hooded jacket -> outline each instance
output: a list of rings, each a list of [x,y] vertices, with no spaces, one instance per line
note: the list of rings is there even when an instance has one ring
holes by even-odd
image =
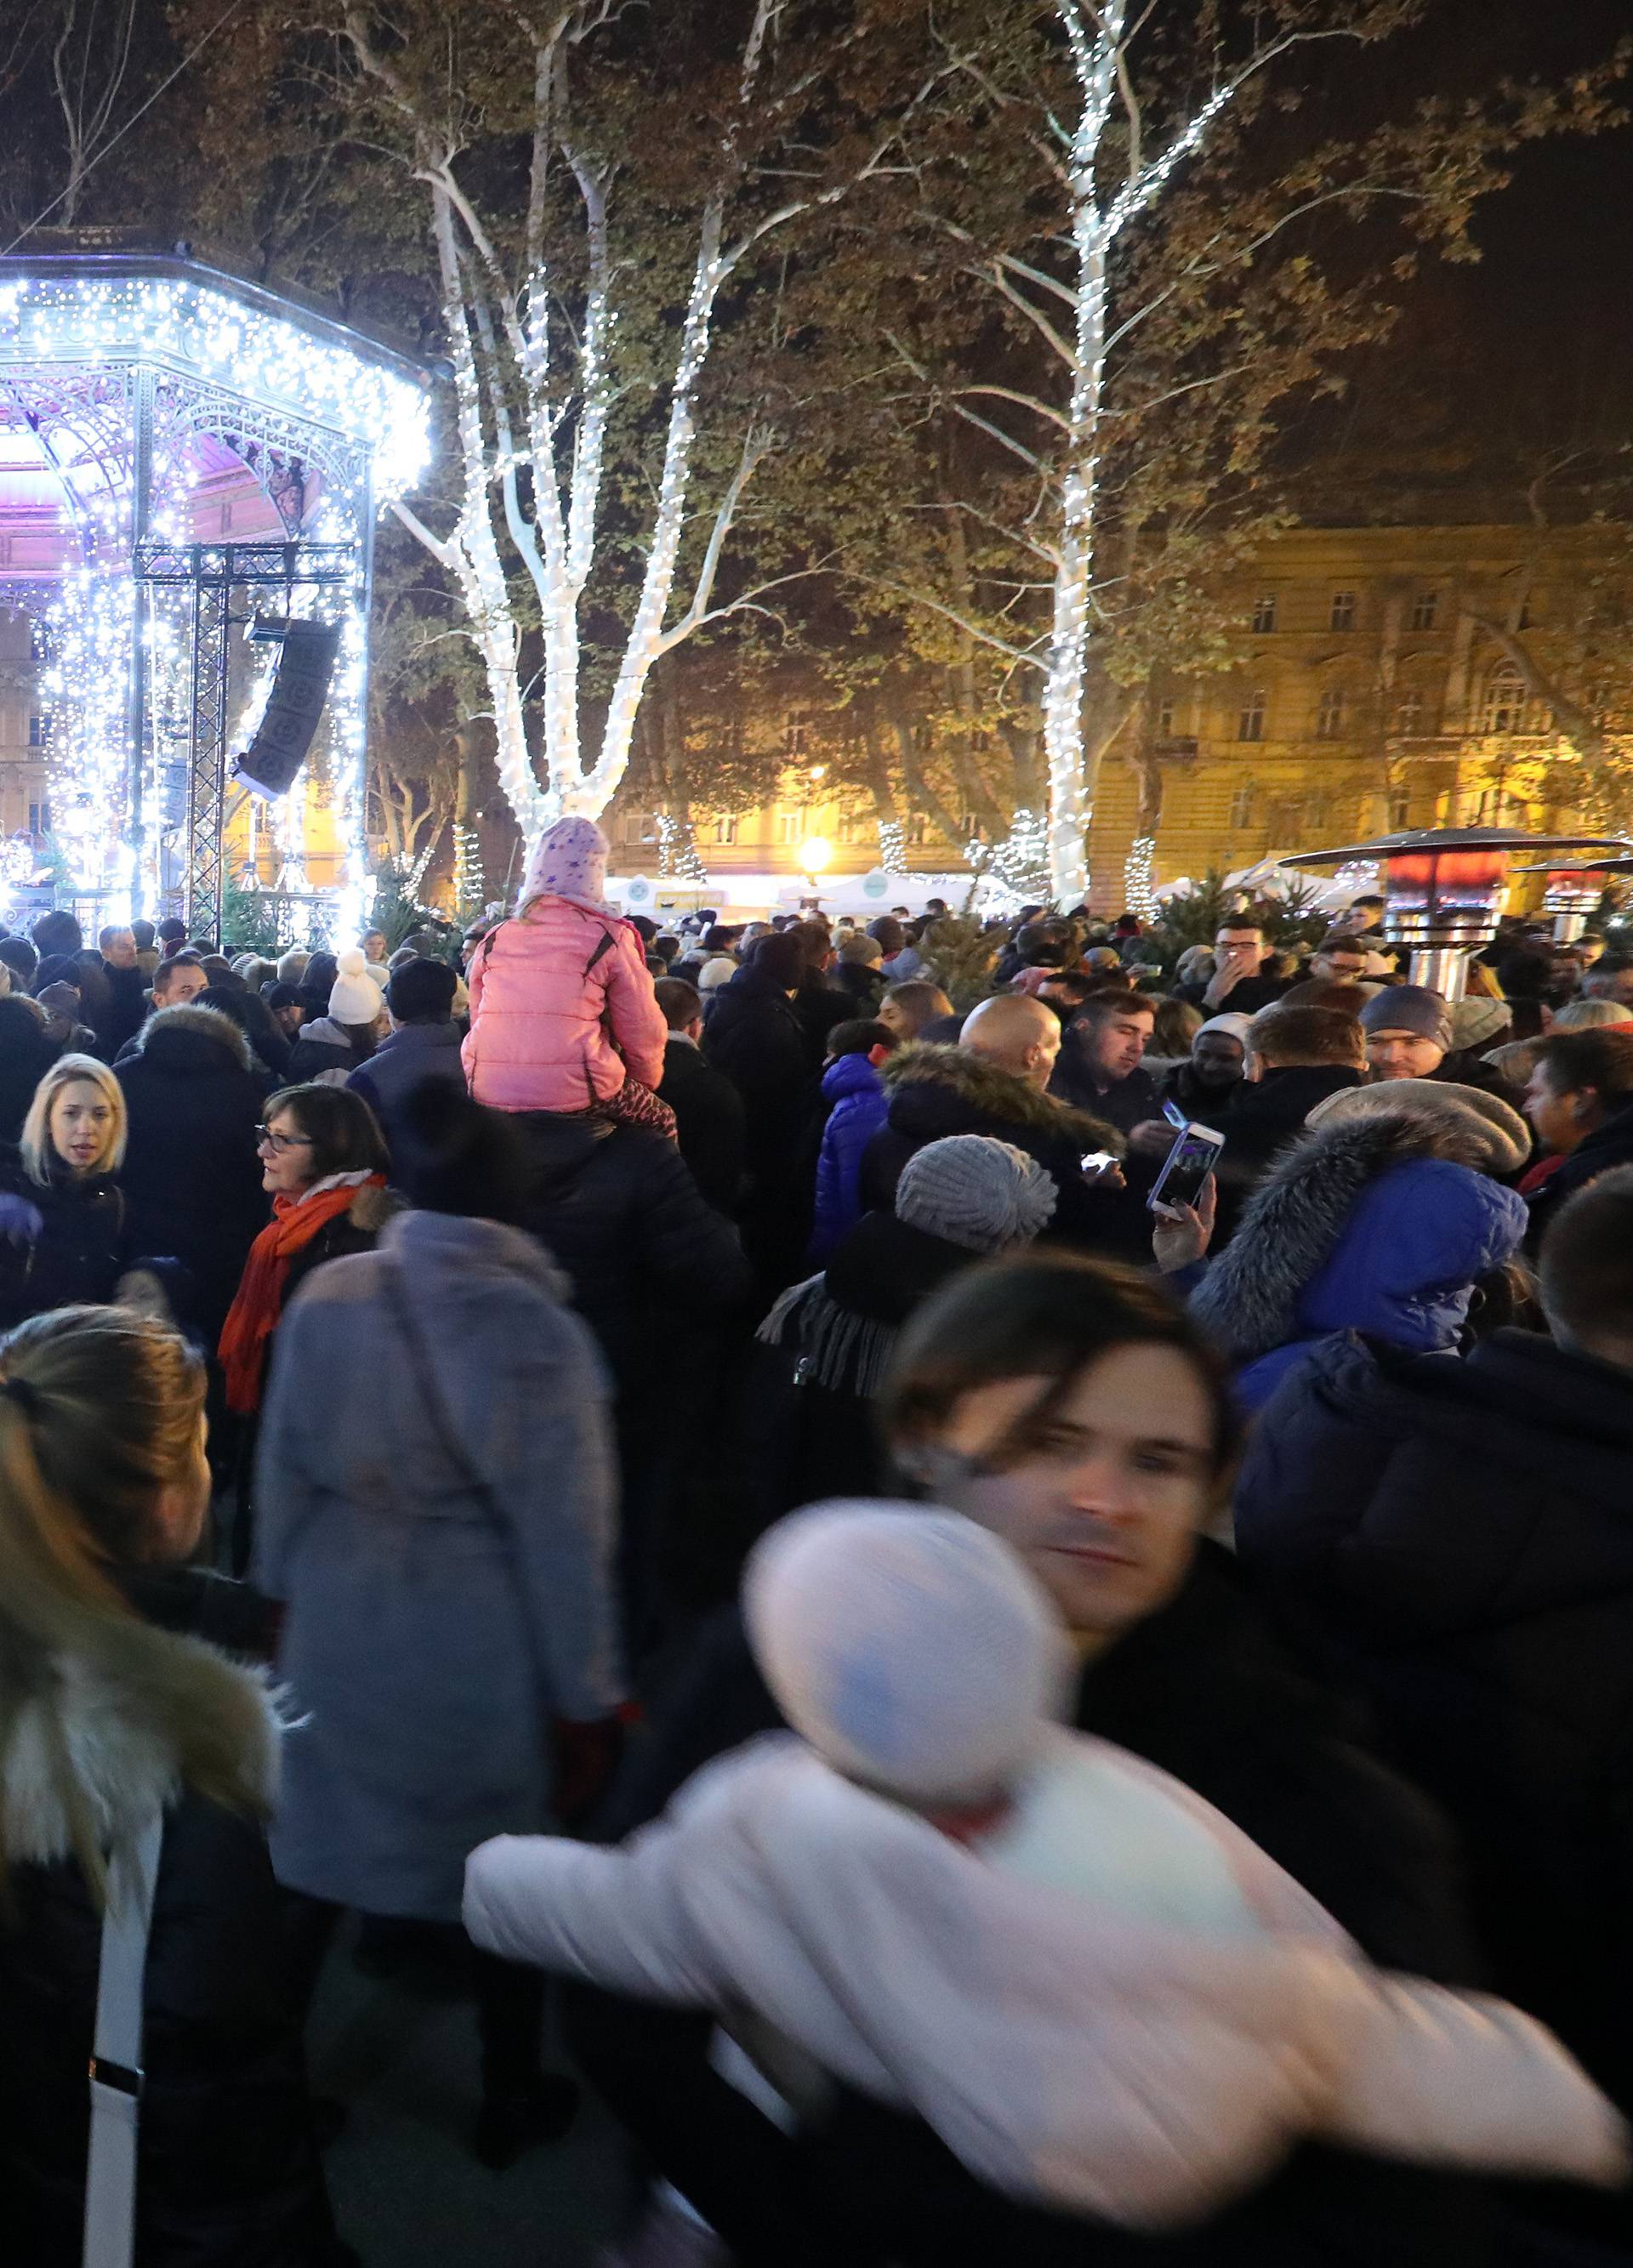
[[[1239,1557],[1368,1696],[1391,1756],[1439,1801],[1459,1830],[1491,1983],[1551,2024],[1622,2108],[1633,2110],[1633,1940],[1626,1922],[1633,1869],[1633,1375],[1528,1332],[1503,1329],[1452,1363],[1334,1338],[1281,1387],[1251,1438],[1236,1497]],[[1599,2233],[1633,2250],[1633,2198],[1622,2197]]]
[[[867,1146],[860,1175],[859,1194],[863,1211],[892,1207],[897,1182],[908,1159],[932,1141],[958,1134],[986,1135],[1005,1140],[1035,1158],[1056,1182],[1058,1199],[1054,1218],[1043,1241],[1116,1248],[1124,1211],[1114,1193],[1094,1190],[1083,1181],[1081,1156],[1101,1150],[1121,1154],[1122,1137],[1104,1122],[1038,1091],[969,1049],[920,1042],[897,1051],[880,1069],[879,1076],[888,1099],[886,1124]]]
[[[566,1282],[533,1238],[496,1223],[410,1211],[391,1221],[378,1249],[322,1269],[282,1319],[262,1418],[256,1476],[256,1583],[286,1605],[278,1663],[294,1706],[272,1846],[280,1881],[308,1894],[375,1914],[455,1920],[464,1855],[484,1834],[542,1828],[549,1796],[548,1720],[599,1719],[621,1700],[610,1572],[617,1514],[605,1371],[586,1326],[566,1306]],[[425,1380],[441,1399],[440,1411],[426,1407]]]
[[[822,1076],[822,1094],[829,1108],[816,1167],[815,1221],[808,1256],[814,1263],[824,1259],[861,1216],[860,1185],[863,1158],[869,1142],[885,1123],[889,1102],[877,1070],[864,1053],[839,1057]]]
[[[1234,1240],[1190,1297],[1191,1313],[1237,1370],[1236,1392],[1244,1408],[1254,1411],[1310,1347],[1332,1333],[1360,1330],[1415,1352],[1453,1350],[1478,1278],[1504,1264],[1519,1247],[1526,1222],[1524,1200],[1463,1162],[1474,1152],[1472,1138],[1455,1125],[1380,1113],[1312,1130],[1282,1153],[1249,1201]]]
[[[639,934],[629,923],[563,898],[545,895],[491,932],[473,957],[469,969],[470,1029],[462,1046],[464,1066],[475,1100],[504,1111],[578,1111],[618,1094],[627,1074],[654,1092],[661,1080],[668,1026],[658,1007]]]
[[[344,1027],[326,1012],[303,1027],[290,1054],[286,1077],[290,1084],[314,1083],[345,1085],[352,1072],[361,1065],[358,1049]]]
[[[210,1008],[184,1005],[157,1011],[138,1035],[135,1050],[115,1070],[128,1106],[129,1139],[121,1181],[127,1205],[130,1249],[145,1256],[175,1259],[183,1269],[181,1322],[203,1332],[213,1348],[240,1278],[250,1244],[267,1221],[267,1206],[255,1139],[270,1079],[253,1061],[248,1040],[230,1020]]]
[[[290,2004],[279,1957],[281,1909],[260,1825],[182,1786],[170,1727],[182,1709],[230,1730],[242,1781],[269,1809],[275,1793],[279,1733],[270,1695],[260,1679],[190,1637],[134,1624],[115,1654],[93,1649],[63,1660],[52,1708],[105,1841],[132,1834],[156,1801],[166,1809],[144,1984],[144,2091],[139,2135],[137,2260],[204,2268],[314,2268],[330,2258],[328,2211],[310,2134],[298,2014]],[[72,1850],[68,1822],[41,1758],[45,1711],[36,1701],[0,1726],[4,1798],[14,1859],[0,1944],[0,2174],[6,2257],[29,2268],[79,2268],[89,2119],[86,2073],[96,1997],[100,1922]],[[188,1586],[167,1586],[173,1618],[185,1627]]]

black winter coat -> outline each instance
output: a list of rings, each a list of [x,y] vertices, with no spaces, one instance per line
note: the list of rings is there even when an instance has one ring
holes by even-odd
[[[105,1173],[78,1178],[57,1167],[46,1185],[36,1184],[25,1172],[19,1152],[8,1145],[0,1153],[0,1189],[33,1204],[42,1219],[39,1235],[29,1240],[0,1235],[0,1330],[4,1330],[32,1315],[80,1303],[102,1304],[110,1301],[135,1250],[129,1233],[127,1204],[115,1176]]]
[[[567,1996],[573,2051],[611,2106],[749,2268],[873,2268],[885,2256],[916,2268],[1467,2268],[1489,2257],[1482,2193],[1472,2183],[1309,2147],[1258,2193],[1200,2232],[1168,2243],[1014,2205],[980,2187],[920,2125],[848,2095],[825,2143],[789,2144],[707,2066],[707,2023],[579,1988]],[[1179,1597],[1086,1667],[1074,1722],[1156,1763],[1218,1808],[1328,1907],[1373,1958],[1444,1982],[1469,1982],[1474,1956],[1455,1892],[1450,1843],[1436,1814],[1353,1742],[1345,1712],[1297,1668],[1223,1552],[1206,1544]],[[653,1705],[654,1735],[632,1757],[599,1824],[605,1840],[618,1839],[656,1814],[703,1763],[780,1722],[733,1609],[691,1646],[680,1688]]]
[[[1612,1167],[1633,1164],[1633,1103],[1630,1100],[1568,1154],[1528,1201],[1531,1217],[1526,1241],[1528,1250],[1536,1250],[1550,1223],[1571,1195]]]
[[[1349,1336],[1320,1348],[1273,1396],[1252,1434],[1237,1495],[1237,1535],[1244,1564],[1280,1591],[1372,1701],[1388,1750],[1444,1806],[1464,1837],[1477,1926],[1499,1989],[1555,2027],[1625,2111],[1633,2111],[1633,1374],[1561,1350],[1541,1336],[1500,1330],[1465,1359],[1410,1355]],[[1624,2198],[1609,2213],[1621,2242],[1633,2246],[1633,2211]]]
[[[1304,1131],[1308,1112],[1330,1094],[1366,1083],[1365,1072],[1340,1065],[1268,1067],[1259,1082],[1242,1081],[1234,1091],[1230,1110],[1221,1128],[1227,1137],[1216,1169],[1218,1192],[1215,1249],[1222,1248],[1234,1231],[1245,1202],[1282,1148]]]
[[[750,964],[738,970],[715,994],[701,1042],[706,1059],[732,1081],[742,1100],[745,1116],[744,1182],[738,1210],[745,1246],[765,1291],[776,1290],[797,1275],[810,1226],[813,1191],[802,1142],[816,1081],[808,1039],[792,1001],[770,973]]]
[[[166,1811],[144,1990],[144,2070],[138,2159],[137,2268],[314,2268],[332,2259],[332,2228],[310,2126],[299,2027],[280,1959],[281,1906],[259,1823],[189,1792]],[[87,2067],[96,1996],[100,1924],[60,1818],[34,1795],[22,1823],[53,1858],[14,1868],[0,1917],[0,2253],[18,2268],[79,2268],[88,2120]],[[132,1817],[167,1778],[165,1720],[134,1657],[102,1667],[89,1657],[86,1682],[62,1689],[81,1768],[118,1818]],[[240,1731],[245,1778],[270,1799],[276,1736],[264,1692],[217,1654],[173,1657],[168,1678],[196,1689],[195,1708]],[[144,1612],[191,1631],[197,1602],[213,1635],[219,1606],[180,1577],[139,1591]],[[151,1631],[151,1648],[174,1649],[175,1639]]]
[[[705,1059],[698,1047],[683,1038],[671,1038],[666,1045],[664,1071],[657,1094],[675,1113],[679,1149],[706,1200],[718,1211],[730,1215],[735,1209],[742,1187],[746,1134],[745,1108],[737,1088],[728,1078]]]
[[[852,990],[841,987],[837,979],[831,981],[815,969],[807,969],[792,1005],[806,1039],[808,1068],[814,1073],[820,1071],[826,1057],[829,1035],[839,1022],[873,1014],[876,1009],[861,1003]]]
[[[130,1123],[122,1175],[131,1248],[144,1256],[175,1258],[185,1270],[180,1322],[200,1331],[212,1350],[238,1286],[250,1245],[269,1218],[255,1136],[271,1081],[266,1071],[253,1066],[248,1043],[236,1027],[211,1009],[188,1005],[158,1010],[140,1035],[138,1049],[116,1067]]]
[[[727,1313],[746,1298],[750,1275],[735,1230],[704,1200],[676,1144],[646,1128],[547,1113],[514,1114],[530,1151],[530,1189],[523,1225],[543,1242],[573,1283],[576,1306],[598,1338],[619,1387],[620,1401],[657,1353],[651,1326],[657,1312],[702,1322]]]
[[[1149,1258],[1149,1222],[1129,1194],[1096,1190],[1083,1180],[1081,1156],[1103,1150],[1121,1151],[1120,1137],[1104,1122],[1043,1094],[967,1049],[920,1042],[897,1051],[881,1068],[880,1077],[890,1097],[886,1123],[864,1152],[859,1190],[864,1211],[893,1209],[896,1184],[907,1160],[933,1140],[969,1133],[1005,1140],[1036,1159],[1057,1183],[1057,1208],[1044,1240],[1109,1250],[1126,1249],[1134,1235]]]
[[[31,1007],[0,995],[0,1144],[13,1145],[19,1139],[23,1123],[39,1081],[64,1049],[61,1040],[52,1037]]]

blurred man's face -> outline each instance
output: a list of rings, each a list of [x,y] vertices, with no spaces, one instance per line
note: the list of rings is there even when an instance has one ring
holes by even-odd
[[[1578,1145],[1600,1117],[1593,1090],[1560,1091],[1554,1086],[1548,1067],[1539,1064],[1533,1071],[1525,1097],[1525,1111],[1543,1146],[1551,1152],[1568,1153]]]
[[[1138,1069],[1154,1027],[1155,1009],[1148,1003],[1119,1009],[1102,1020],[1087,1020],[1078,1027],[1083,1055],[1097,1076],[1107,1082],[1118,1082]]]
[[[188,1003],[208,988],[209,976],[200,965],[188,963],[166,965],[165,988],[155,987],[154,998],[157,1007],[174,1006]]]
[[[104,959],[109,966],[123,969],[134,968],[137,964],[137,947],[134,935],[129,928],[112,932],[106,939],[101,947]]]
[[[1364,976],[1370,955],[1364,947],[1357,945],[1353,947],[1339,946],[1331,946],[1312,955],[1310,966],[1311,975],[1322,980],[1338,983],[1353,983]]]
[[[1430,1078],[1444,1060],[1445,1049],[1434,1041],[1408,1031],[1381,1030],[1369,1034],[1367,1046],[1368,1062],[1377,1079],[1382,1081]]]
[[[1216,933],[1215,955],[1216,969],[1220,974],[1229,969],[1240,978],[1257,974],[1269,951],[1261,932],[1256,927],[1224,925]]]
[[[1223,1088],[1243,1079],[1245,1054],[1243,1043],[1226,1031],[1200,1033],[1192,1046],[1191,1066],[1201,1085]]]

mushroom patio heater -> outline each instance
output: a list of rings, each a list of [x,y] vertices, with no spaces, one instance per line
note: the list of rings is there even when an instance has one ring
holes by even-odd
[[[1556,944],[1572,944],[1583,935],[1588,917],[1596,910],[1609,875],[1633,873],[1633,857],[1622,857],[1587,865],[1558,866],[1550,863],[1515,869],[1517,873],[1543,873],[1548,875],[1543,909],[1554,916],[1554,938]]]
[[[1384,836],[1369,842],[1286,858],[1289,867],[1322,867],[1375,861],[1384,868],[1386,904],[1383,928],[1391,940],[1411,947],[1410,979],[1452,1003],[1465,997],[1469,958],[1496,935],[1511,859],[1517,853],[1602,848],[1619,852],[1629,849],[1619,837],[1532,836],[1520,829],[1477,828],[1410,831]]]

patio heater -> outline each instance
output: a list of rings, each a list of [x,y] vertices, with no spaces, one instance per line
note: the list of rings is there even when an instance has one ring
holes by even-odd
[[[1548,878],[1543,909],[1554,917],[1554,942],[1563,945],[1574,943],[1582,936],[1588,918],[1599,906],[1608,876],[1618,873],[1633,873],[1633,857],[1624,857],[1587,865],[1559,866],[1548,863],[1514,869],[1516,873],[1544,873]]]
[[[1389,939],[1411,948],[1410,980],[1453,1003],[1466,996],[1469,959],[1494,938],[1505,894],[1511,858],[1521,852],[1602,849],[1621,852],[1630,847],[1620,839],[1590,836],[1531,836],[1520,828],[1478,828],[1406,831],[1326,851],[1299,854],[1282,861],[1289,867],[1320,867],[1374,861],[1383,868],[1386,904],[1383,926]]]

